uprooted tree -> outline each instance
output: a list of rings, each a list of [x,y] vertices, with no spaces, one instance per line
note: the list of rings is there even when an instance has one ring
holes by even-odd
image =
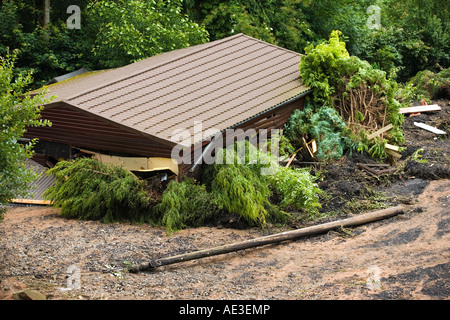
[[[396,81],[388,78],[386,72],[375,68],[367,62],[362,60],[355,56],[350,56],[343,41],[338,38],[342,34],[338,31],[333,31],[328,42],[324,42],[316,46],[311,45],[305,48],[306,56],[302,57],[299,67],[300,74],[304,83],[314,89],[313,97],[317,105],[333,107],[339,114],[345,122],[350,132],[350,136],[356,143],[359,151],[368,151],[373,157],[382,158],[386,155],[380,147],[388,141],[394,143],[404,143],[404,138],[400,127],[403,121],[403,116],[399,113],[400,103],[394,98],[397,85]],[[380,139],[376,139],[372,142],[367,140],[367,135],[387,125],[392,124],[393,128]]]

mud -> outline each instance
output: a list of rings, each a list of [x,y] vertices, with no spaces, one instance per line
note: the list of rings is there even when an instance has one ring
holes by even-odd
[[[328,166],[320,187],[330,195],[320,212],[335,214],[309,224],[327,221],[355,214],[348,207],[348,200],[356,199],[359,204],[369,200],[384,206],[402,204],[406,211],[399,216],[351,229],[337,230],[322,235],[164,267],[152,272],[132,274],[126,272],[126,264],[143,263],[150,259],[203,249],[253,238],[289,229],[293,226],[258,228],[235,229],[222,226],[195,228],[189,228],[168,236],[163,229],[147,225],[135,225],[124,223],[107,225],[94,221],[67,220],[58,215],[58,209],[43,207],[11,207],[0,225],[0,299],[12,299],[13,292],[26,287],[40,291],[53,300],[81,299],[92,300],[145,300],[204,299],[341,300],[437,300],[450,300],[450,181],[445,173],[450,163],[450,148],[448,135],[439,137],[411,125],[412,121],[420,120],[448,131],[450,115],[450,106],[446,100],[437,103],[443,107],[442,113],[407,118],[404,125],[407,150],[396,164],[397,172],[375,178],[357,167],[356,163],[368,163],[372,160],[361,154],[348,155],[341,162]],[[69,266],[76,266],[80,272],[80,288],[69,287]],[[411,159],[415,152],[424,148],[421,159]],[[407,165],[410,161],[424,165]]]

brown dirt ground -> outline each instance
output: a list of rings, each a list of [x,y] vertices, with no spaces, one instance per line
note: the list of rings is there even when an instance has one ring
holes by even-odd
[[[405,160],[397,164],[401,171],[377,179],[356,168],[356,163],[370,160],[360,155],[349,156],[342,162],[328,167],[321,188],[332,195],[321,211],[337,210],[338,214],[315,223],[352,216],[348,211],[340,211],[348,200],[369,196],[368,187],[385,194],[384,205],[389,206],[401,203],[405,208],[405,213],[389,219],[350,229],[335,231],[322,235],[164,267],[151,272],[133,274],[125,272],[125,262],[140,263],[153,258],[197,250],[253,238],[280,231],[276,227],[243,229],[216,227],[189,228],[168,236],[163,229],[147,225],[135,225],[127,223],[105,224],[94,221],[67,220],[58,215],[58,209],[43,207],[11,207],[0,225],[0,299],[12,299],[12,293],[26,287],[39,290],[52,300],[83,299],[99,300],[190,299],[204,299],[343,300],[430,300],[450,300],[450,143],[447,135],[439,138],[412,125],[414,121],[424,122],[449,132],[450,104],[448,100],[437,101],[444,109],[437,114],[424,114],[406,119],[404,126],[407,150],[403,154],[406,159],[420,148],[424,148],[423,158],[427,163]],[[71,276],[66,271],[74,264],[80,271],[80,289],[67,290]]]
[[[396,217],[351,229],[350,237],[334,231],[320,236],[198,260],[160,268],[156,271],[133,274],[117,271],[115,276],[106,265],[123,266],[123,261],[142,262],[154,256],[205,248],[260,236],[263,232],[257,229],[244,230],[209,228],[185,229],[169,237],[163,230],[146,225],[116,224],[106,225],[98,223],[61,219],[54,208],[20,207],[9,210],[0,228],[2,258],[0,264],[3,299],[15,290],[10,283],[22,283],[47,295],[48,299],[288,299],[450,299],[450,180],[432,181],[417,198],[417,204],[406,206],[405,213]],[[60,288],[67,288],[67,268],[74,263],[81,269],[81,289],[65,291]],[[7,279],[10,290],[3,290]],[[378,278],[370,275],[371,271],[379,274]]]

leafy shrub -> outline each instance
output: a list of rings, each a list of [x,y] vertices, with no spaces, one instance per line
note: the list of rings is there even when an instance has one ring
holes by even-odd
[[[26,91],[25,88],[32,83],[31,72],[23,72],[16,76],[14,74],[14,64],[16,57],[15,53],[11,56],[9,55],[4,58],[0,56],[0,221],[3,213],[6,209],[5,205],[12,199],[20,196],[28,194],[28,187],[38,176],[26,165],[26,161],[32,157],[33,152],[32,148],[37,140],[33,139],[26,144],[18,143],[18,140],[23,136],[26,131],[27,127],[51,126],[51,123],[47,120],[40,119],[40,114],[43,108],[42,105],[52,100],[45,98],[46,91],[33,97],[26,95],[22,97]]]
[[[213,218],[219,212],[218,208],[213,202],[211,197],[206,190],[205,186],[196,184],[194,180],[190,178],[186,178],[181,182],[175,181],[171,181],[162,195],[161,202],[156,205],[153,210],[155,214],[158,224],[165,226],[168,232],[179,230],[188,225],[196,227],[203,225]]]
[[[321,191],[316,183],[315,184],[316,177],[312,176],[307,168],[288,168],[280,166],[274,176],[268,176],[268,178],[277,193],[282,196],[282,200],[279,206],[284,209],[291,205],[300,210],[305,209],[313,212],[317,212],[317,208],[321,207],[319,200],[319,195]]]
[[[423,97],[430,99],[435,99],[443,97],[448,97],[450,94],[450,68],[437,73],[428,70],[424,70],[417,73],[408,83],[408,85],[414,88],[413,94],[415,94],[414,98],[418,98]]]
[[[55,176],[55,184],[46,190],[45,195],[46,199],[53,201],[53,205],[61,208],[60,214],[65,217],[86,220],[100,220],[106,223],[125,220],[136,222],[144,222],[149,220],[150,216],[149,205],[150,199],[145,191],[145,182],[138,179],[128,171],[119,167],[103,164],[94,159],[83,158],[71,162],[65,161],[57,163],[55,167],[48,170],[48,174]]]
[[[209,174],[211,181],[210,190],[218,206],[245,219],[251,225],[258,224],[263,225],[267,222],[284,223],[289,220],[290,215],[283,211],[276,205],[269,201],[275,191],[281,198],[281,209],[284,209],[291,205],[297,209],[315,212],[319,205],[317,195],[319,189],[314,182],[315,178],[305,169],[292,169],[279,166],[276,158],[259,150],[248,142],[240,142],[246,146],[245,156],[239,157],[237,152],[239,148],[235,145],[231,148],[219,150],[217,157],[222,157],[224,164],[216,164],[206,167],[203,175]],[[224,161],[228,156],[228,162]]]

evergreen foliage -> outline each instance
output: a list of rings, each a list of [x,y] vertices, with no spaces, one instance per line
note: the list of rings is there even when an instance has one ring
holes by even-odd
[[[124,168],[103,164],[94,159],[83,158],[71,162],[65,161],[59,162],[46,173],[55,176],[55,184],[46,190],[45,195],[46,199],[51,200],[54,206],[61,208],[60,213],[63,217],[85,220],[99,220],[106,223],[127,220],[139,223],[148,222],[150,218],[150,211],[149,204],[151,200],[145,190],[145,182],[138,179]]]
[[[212,191],[215,201],[219,207],[227,210],[228,212],[236,214],[245,219],[251,225],[256,224],[265,225],[266,221],[267,211],[265,207],[269,204],[269,200],[271,192],[264,180],[257,176],[257,174],[248,167],[239,163],[238,165],[225,165],[219,169],[212,183]]]
[[[268,178],[272,186],[281,197],[281,201],[280,205],[281,209],[287,209],[288,206],[293,206],[299,210],[304,210],[308,212],[311,217],[319,211],[317,209],[321,207],[319,200],[320,193],[322,192],[315,181],[318,177],[311,175],[308,168],[287,168],[279,165],[276,174],[267,177]]]
[[[150,198],[146,190],[146,182],[138,179],[126,170],[115,166],[102,164],[94,159],[79,159],[71,162],[63,161],[47,172],[55,176],[56,183],[46,191],[45,197],[53,202],[54,206],[61,208],[60,214],[64,217],[109,222],[128,220],[135,222],[151,222],[165,227],[169,233],[179,230],[187,226],[197,227],[211,222],[225,212],[238,216],[250,226],[263,226],[267,223],[286,223],[292,216],[282,210],[289,207],[308,212],[313,215],[320,206],[318,199],[319,190],[315,182],[315,177],[311,176],[307,169],[292,169],[281,167],[274,163],[274,157],[260,152],[248,142],[242,142],[249,147],[239,155],[240,148],[236,146],[217,152],[226,160],[227,156],[230,164],[220,162],[210,166],[208,171],[211,175],[209,190],[203,185],[190,178],[184,178],[182,182],[172,181],[167,186],[158,202]],[[282,198],[281,209],[270,200],[274,192]],[[274,175],[266,175],[263,168],[275,167]],[[260,154],[256,161],[252,160],[256,153]]]
[[[195,180],[185,177],[182,182],[175,181],[171,181],[163,193],[161,200],[153,209],[154,215],[154,219],[159,225],[163,225],[169,233],[175,231],[179,230],[186,226],[191,226],[196,227],[204,225],[213,219],[219,212],[219,210],[206,190],[206,186],[202,185],[196,184]]]
[[[314,139],[316,140],[318,147],[315,157],[321,161],[329,161],[341,159],[346,149],[351,149],[353,145],[351,139],[347,137],[346,125],[335,109],[326,106],[320,107],[308,101],[303,110],[295,110],[292,114],[285,126],[284,134],[288,137],[291,142],[295,144],[296,150],[302,146],[301,142],[303,137],[307,141]]]
[[[263,225],[267,222],[287,222],[291,216],[282,210],[290,206],[296,209],[310,212],[312,216],[320,205],[318,199],[319,187],[314,183],[315,179],[306,169],[292,169],[279,166],[276,158],[269,154],[261,152],[254,146],[247,141],[242,141],[229,148],[219,150],[217,157],[223,159],[222,164],[218,163],[204,168],[203,177],[207,176],[210,183],[209,188],[218,206],[242,217],[250,224],[259,224]],[[269,201],[274,192],[281,198],[281,208]],[[245,152],[238,154],[243,147],[245,147]]]

